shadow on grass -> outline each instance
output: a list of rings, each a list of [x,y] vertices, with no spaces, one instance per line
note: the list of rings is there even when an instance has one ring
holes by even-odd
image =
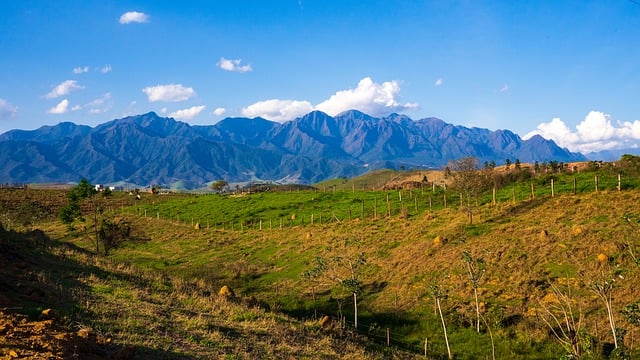
[[[67,333],[55,344],[61,348],[56,350],[68,355],[75,354],[81,357],[100,358],[116,358],[131,359],[137,357],[160,359],[193,359],[194,357],[171,351],[165,351],[142,346],[126,346],[100,340],[100,334],[92,333],[86,336],[80,335],[81,324],[94,324],[100,327],[99,320],[93,319],[89,309],[83,306],[81,297],[92,290],[82,282],[82,278],[91,275],[106,279],[115,279],[132,282],[134,277],[126,274],[109,272],[96,266],[73,259],[69,254],[75,253],[80,255],[95,256],[90,252],[71,244],[54,241],[40,230],[21,231],[6,230],[0,226],[0,311],[5,313],[7,318],[25,316],[36,325],[29,327],[29,322],[21,322],[20,328],[4,329],[12,332],[13,336],[0,343],[0,353],[7,349],[17,349],[24,353],[31,351],[44,351],[31,339],[44,336],[50,336],[54,333]],[[38,326],[38,322],[48,318],[42,314],[44,309],[54,309],[56,322],[52,325]],[[135,278],[136,284],[142,279]]]

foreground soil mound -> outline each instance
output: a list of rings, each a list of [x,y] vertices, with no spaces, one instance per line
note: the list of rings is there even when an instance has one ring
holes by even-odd
[[[111,346],[111,339],[102,336],[87,328],[82,328],[75,331],[64,326],[60,326],[55,318],[45,319],[53,312],[44,310],[42,320],[32,321],[27,316],[8,313],[0,311],[0,356],[4,359],[132,359],[134,355],[132,349],[122,349],[118,350]]]

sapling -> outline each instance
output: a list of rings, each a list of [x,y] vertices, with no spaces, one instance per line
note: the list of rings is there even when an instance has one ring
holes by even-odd
[[[480,282],[484,276],[486,269],[486,265],[483,258],[479,257],[477,258],[473,258],[469,250],[464,250],[462,253],[462,259],[464,263],[465,268],[467,272],[473,289],[474,295],[476,315],[476,329],[479,334],[480,330],[480,314],[478,296],[478,288]]]
[[[447,292],[438,285],[431,285],[429,288],[431,296],[434,298],[435,303],[438,310],[442,325],[449,360],[453,358],[449,344],[446,326],[441,307],[440,301],[447,298]]]

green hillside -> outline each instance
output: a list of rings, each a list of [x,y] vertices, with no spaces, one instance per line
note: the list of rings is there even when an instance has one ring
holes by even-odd
[[[192,289],[175,303],[202,308],[198,294],[214,294],[225,285],[234,290],[239,303],[254,304],[256,310],[241,310],[235,321],[255,325],[266,318],[295,327],[302,333],[316,333],[347,341],[345,330],[363,337],[366,344],[355,357],[424,357],[425,341],[428,358],[447,358],[447,349],[442,324],[446,325],[450,350],[455,358],[559,358],[564,354],[596,359],[640,357],[638,310],[640,270],[640,219],[638,178],[628,168],[585,168],[581,170],[525,176],[513,171],[492,172],[491,183],[469,197],[447,176],[448,185],[429,185],[430,173],[424,183],[412,179],[411,174],[396,173],[383,183],[392,191],[355,186],[334,187],[329,184],[315,186],[317,190],[225,195],[143,195],[140,201],[105,199],[105,215],[130,227],[132,239],[111,250],[107,257],[95,257],[95,266],[128,269],[148,279],[131,290],[132,284],[108,276],[88,285],[94,297],[107,305],[93,312],[92,324],[114,330],[120,343],[159,349],[167,344],[149,344],[156,329],[143,336],[133,335],[142,328],[163,329],[164,316],[150,314],[133,324],[113,316],[113,307],[130,302],[139,308],[141,300],[164,303],[153,294],[164,291],[159,279],[167,279],[170,289]],[[95,250],[91,218],[87,216],[84,223],[75,222],[73,232],[55,220],[38,224],[52,239],[90,252]],[[196,350],[181,347],[170,350],[179,353],[207,353],[203,345],[225,337],[225,326],[212,319],[208,320],[218,333],[197,332]],[[210,310],[184,314],[184,323],[202,319]],[[326,315],[333,319],[331,329],[320,330],[317,320]],[[250,355],[236,348],[222,346],[215,354],[230,350],[242,358]],[[281,354],[272,349],[270,354],[298,357],[296,350]],[[194,324],[180,329],[186,333],[202,327]],[[326,357],[346,357],[334,348]],[[357,292],[357,318],[352,293]],[[143,311],[130,309],[132,319]],[[301,357],[323,357],[309,352]]]

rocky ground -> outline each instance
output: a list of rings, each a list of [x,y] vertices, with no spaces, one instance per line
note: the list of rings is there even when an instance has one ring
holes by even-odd
[[[133,349],[119,347],[112,343],[110,338],[103,336],[89,328],[70,325],[66,324],[55,309],[38,310],[49,304],[54,307],[64,304],[67,300],[56,288],[41,280],[46,276],[46,268],[56,267],[44,257],[27,257],[22,251],[24,247],[42,243],[46,240],[41,232],[35,231],[28,233],[23,239],[17,240],[15,234],[0,227],[0,359],[126,359],[133,358]]]

